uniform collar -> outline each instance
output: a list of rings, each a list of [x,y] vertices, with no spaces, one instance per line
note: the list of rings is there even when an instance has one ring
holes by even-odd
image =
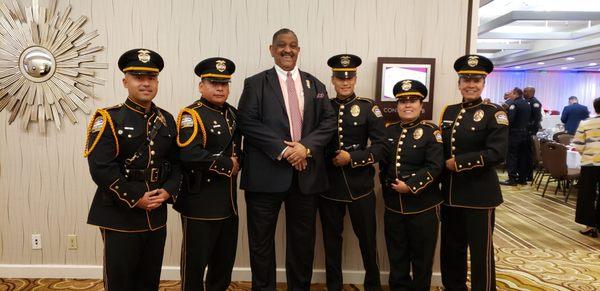
[[[409,122],[406,122],[400,121],[400,126],[403,128],[409,128],[414,126],[420,123],[421,119],[421,117],[419,117],[413,121]]]
[[[478,105],[482,103],[482,100],[480,96],[479,98],[473,101],[465,102],[465,100],[463,100],[462,105],[461,103],[462,108],[467,108],[472,107]]]
[[[350,103],[356,99],[356,95],[354,92],[352,95],[347,98],[342,100],[343,99],[337,98],[339,97],[334,98],[334,101],[339,104],[346,104]]]
[[[213,104],[206,99],[202,97],[200,100],[201,103],[207,107],[213,110],[217,111],[222,112],[226,111],[227,107],[227,103],[224,103],[223,106],[218,106]]]
[[[131,99],[129,98],[127,98],[125,102],[126,107],[131,110],[135,112],[140,114],[144,115],[148,114],[144,111],[147,110],[142,106]],[[151,113],[156,111],[156,107],[154,103],[151,103],[151,107],[149,112],[147,113]]]

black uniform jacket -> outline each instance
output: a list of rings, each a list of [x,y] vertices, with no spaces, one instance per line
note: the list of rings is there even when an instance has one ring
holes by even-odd
[[[375,171],[373,165],[381,160],[385,151],[385,130],[384,119],[379,109],[372,100],[353,95],[344,100],[336,98],[330,100],[337,117],[337,124],[335,132],[325,151],[325,160],[331,186],[330,190],[322,194],[323,197],[334,200],[349,202],[366,196],[373,192]],[[346,150],[350,155],[351,159],[350,164],[340,167],[334,165],[332,161],[338,150]]]
[[[386,127],[387,141],[386,158],[380,162],[380,172],[384,198],[386,208],[392,211],[407,214],[419,213],[435,207],[444,201],[440,190],[439,179],[444,164],[442,140],[440,130],[435,124],[425,121],[416,120],[408,123],[399,122],[390,124]],[[410,189],[410,193],[399,193],[389,186],[396,179],[404,181]]]
[[[165,226],[167,218],[166,204],[151,211],[146,211],[135,206],[146,191],[163,188],[171,195],[171,200],[176,201],[181,183],[181,173],[178,158],[178,148],[176,142],[176,125],[172,115],[152,104],[150,113],[145,113],[143,108],[128,98],[124,104],[96,111],[88,127],[87,142],[84,155],[88,158],[89,169],[93,180],[98,186],[88,216],[88,223],[109,229],[121,231],[144,231],[157,229]],[[153,131],[156,132],[154,138],[149,137]],[[136,158],[132,158],[136,153],[140,153]]]
[[[461,103],[447,106],[443,112],[440,125],[443,139],[445,161],[454,157],[457,172],[452,172],[446,169],[443,174],[442,190],[445,197],[445,204],[452,206],[472,208],[492,208],[501,204],[503,200],[495,167],[504,161],[506,155],[508,135],[508,118],[506,113],[499,105],[482,103],[481,98],[474,101]]]
[[[237,157],[238,163],[242,163],[241,136],[237,126],[237,110],[227,103],[220,107],[214,105],[203,98],[182,110],[178,118],[178,144],[181,148],[180,158],[182,162],[184,175],[184,188],[174,208],[183,215],[189,218],[212,220],[224,219],[233,215],[237,215],[237,175],[232,174],[233,164],[231,157]]]

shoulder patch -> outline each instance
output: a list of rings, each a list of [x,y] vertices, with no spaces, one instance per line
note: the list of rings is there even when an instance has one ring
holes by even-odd
[[[375,104],[372,108],[372,112],[374,113],[376,117],[381,118],[383,116],[378,106],[376,105]]]
[[[99,132],[102,128],[104,124],[104,119],[102,115],[99,115],[94,119],[93,124],[91,129],[91,133]]]
[[[193,117],[189,114],[185,113],[187,114],[182,114],[180,126],[182,128],[189,128],[194,126],[194,124]]]
[[[534,102],[533,107],[538,108],[540,107],[540,103],[535,103]]]
[[[513,110],[515,107],[515,105],[513,104],[509,106],[509,110]]]
[[[510,124],[509,123],[508,118],[505,112],[501,111],[499,111],[495,113],[495,117],[497,124],[506,125]]]
[[[436,140],[438,143],[442,143],[442,136],[440,130],[436,130],[434,131],[434,135],[436,139]]]

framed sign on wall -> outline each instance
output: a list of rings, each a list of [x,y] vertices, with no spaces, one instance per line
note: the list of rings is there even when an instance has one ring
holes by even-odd
[[[397,114],[396,99],[393,94],[393,87],[399,81],[405,79],[413,79],[422,82],[428,89],[428,96],[423,102],[423,111],[421,114],[422,119],[431,120],[432,116],[434,92],[435,62],[435,58],[403,58],[379,57],[377,63],[376,102],[381,109],[384,116],[387,122],[394,122],[400,120]]]

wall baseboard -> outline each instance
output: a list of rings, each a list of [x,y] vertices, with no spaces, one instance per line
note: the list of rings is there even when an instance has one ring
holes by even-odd
[[[102,266],[94,265],[35,265],[13,264],[0,264],[0,278],[64,278],[87,279],[102,279]],[[356,271],[348,270],[343,272],[344,278],[344,283],[351,284],[363,284],[364,271]],[[163,266],[161,276],[161,280],[179,280],[180,276],[178,266]],[[233,269],[232,278],[233,281],[251,281],[251,273],[250,268],[238,267]],[[312,283],[325,283],[325,270],[321,269],[314,269],[313,274]],[[277,282],[286,282],[285,268],[277,268]],[[432,278],[432,286],[441,286],[441,274],[438,272],[434,272]],[[381,283],[387,285],[389,272],[381,272]]]

